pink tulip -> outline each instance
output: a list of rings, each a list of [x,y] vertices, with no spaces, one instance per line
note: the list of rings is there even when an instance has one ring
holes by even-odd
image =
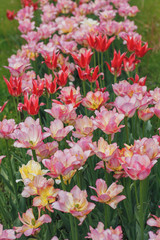
[[[104,224],[101,222],[99,222],[97,228],[93,229],[90,225],[90,232],[92,233],[88,233],[88,236],[84,238],[89,238],[93,240],[123,240],[123,236],[121,226],[119,226],[114,229],[111,226],[109,229],[105,229],[104,231]]]
[[[9,240],[16,239],[15,232],[13,229],[7,229],[3,230],[3,226],[4,225],[0,224],[0,239],[3,240]]]
[[[116,143],[111,144],[109,145],[101,136],[100,139],[99,138],[97,146],[93,147],[93,149],[95,153],[98,157],[104,161],[108,161],[112,158],[114,158],[114,156],[118,147]]]
[[[98,196],[91,196],[91,200],[98,202],[104,203],[107,204],[114,209],[116,209],[118,203],[126,198],[124,195],[122,195],[118,196],[118,194],[122,192],[124,187],[121,185],[117,185],[116,182],[112,183],[108,189],[106,183],[103,179],[97,179],[96,184],[96,188],[90,186],[90,188],[94,189],[96,191],[97,195]]]
[[[15,120],[13,119],[8,119],[10,120],[5,119],[2,121],[0,121],[0,138],[3,138],[8,139],[13,138],[13,135],[16,128]]]
[[[52,207],[63,212],[70,213],[80,221],[80,224],[78,225],[81,225],[88,214],[94,209],[95,206],[96,205],[87,201],[87,194],[86,190],[81,191],[77,185],[75,186],[74,186],[70,192],[63,191],[59,191],[58,196],[58,201],[54,202],[52,205]]]
[[[109,97],[109,93],[107,91],[105,92],[99,91],[93,92],[89,91],[91,92],[88,92],[85,98],[83,98],[82,103],[82,105],[90,110],[94,111],[94,110],[98,109],[102,106],[108,101]]]
[[[137,97],[133,96],[131,98],[127,96],[121,97],[122,96],[118,96],[115,100],[114,102],[114,106],[117,108],[118,112],[125,115],[125,116],[130,118],[133,117],[134,114],[137,108],[136,103],[136,98]]]
[[[20,123],[19,125],[19,129],[16,129],[14,132],[14,139],[16,139],[18,140],[14,142],[14,146],[20,148],[28,148],[35,149],[41,145],[42,141],[45,137],[44,133],[42,133],[42,129],[40,125],[39,124],[39,120],[38,118],[35,122],[33,118],[29,117],[27,117],[24,123]]]
[[[157,160],[153,160],[151,161],[147,155],[133,154],[133,156],[131,157],[127,157],[124,159],[126,160],[121,163],[122,165],[122,166],[129,177],[134,180],[138,180],[136,179],[142,180],[146,178],[147,178],[151,171],[151,168],[156,164]]]
[[[62,121],[58,119],[56,119],[50,123],[50,128],[48,128],[44,127],[45,132],[46,130],[45,136],[48,136],[46,137],[50,136],[54,139],[58,141],[60,141],[67,136],[68,133],[72,130],[73,130],[73,128],[75,127],[71,126],[64,127],[64,125]]]
[[[120,122],[124,119],[124,114],[121,114],[117,113],[115,109],[109,111],[104,107],[102,106],[100,110],[100,112],[96,110],[95,113],[97,118],[93,119],[93,122],[97,128],[99,128],[104,132],[107,134],[112,134],[118,132],[120,132],[120,129],[124,127],[124,125],[117,126],[121,123]]]
[[[49,215],[45,214],[41,216],[39,211],[38,218],[36,221],[34,214],[33,213],[33,209],[31,208],[27,210],[26,213],[23,213],[21,218],[20,214],[19,213],[19,218],[20,220],[23,224],[23,226],[19,227],[14,227],[14,229],[17,234],[16,238],[20,238],[23,233],[26,236],[35,235],[40,232],[40,228],[39,227],[45,223],[50,223],[52,221]]]
[[[77,138],[88,137],[86,136],[91,136],[93,135],[93,131],[97,128],[93,125],[92,119],[88,118],[90,117],[85,116],[81,118],[78,118],[75,122],[75,127],[76,131],[71,133],[73,134],[72,135]]]

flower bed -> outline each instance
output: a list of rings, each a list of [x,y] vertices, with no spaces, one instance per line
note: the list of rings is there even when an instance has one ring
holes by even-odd
[[[159,174],[160,138],[157,132],[159,126],[160,92],[159,88],[148,90],[146,84],[146,77],[138,76],[138,66],[147,52],[151,50],[136,31],[137,27],[130,19],[135,16],[138,11],[137,6],[130,6],[127,0],[116,0],[86,1],[74,2],[70,0],[51,2],[43,0],[34,3],[30,0],[22,0],[22,8],[16,13],[7,11],[7,16],[10,20],[14,19],[18,20],[21,37],[28,42],[18,50],[17,55],[13,55],[8,59],[9,65],[5,67],[10,71],[11,75],[8,81],[4,75],[4,80],[15,105],[16,119],[3,119],[0,123],[0,136],[6,142],[6,156],[1,156],[1,177],[5,189],[1,192],[0,209],[2,221],[0,239],[26,239],[31,236],[35,239],[67,239],[74,240],[89,238],[94,240],[105,239],[151,240],[160,238],[160,232],[152,230],[149,226],[159,227],[158,209],[159,199]],[[149,212],[156,213],[153,217],[148,217]],[[2,112],[8,102],[1,107]],[[9,204],[10,214],[6,212]]]

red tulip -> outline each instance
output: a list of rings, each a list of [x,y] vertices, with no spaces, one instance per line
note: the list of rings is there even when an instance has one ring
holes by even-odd
[[[39,111],[40,107],[41,106],[45,104],[41,103],[39,106],[39,97],[34,94],[31,95],[29,99],[28,93],[25,93],[24,96],[24,104],[20,103],[18,105],[18,110],[20,111],[25,110],[23,111],[27,111],[28,114],[33,115],[37,115]]]
[[[55,77],[54,81],[50,81],[49,79],[46,79],[46,88],[49,94],[54,94],[57,90],[57,77]]]
[[[34,80],[32,81],[33,87],[32,93],[35,94],[35,95],[40,97],[43,93],[44,85],[44,81],[43,81],[40,83],[39,84],[37,80]]]
[[[90,51],[92,50],[88,50],[86,48],[84,53],[80,53],[82,54],[79,56],[75,54],[72,54],[72,56],[76,64],[78,64],[81,68],[85,68],[90,64],[91,58],[93,54],[94,53]]]
[[[56,55],[56,51],[53,51],[53,54],[51,58],[49,54],[46,55],[45,62],[48,68],[52,70],[54,70],[57,66],[57,62],[59,54],[59,51]]]
[[[15,12],[14,14],[14,11],[7,10],[6,13],[6,17],[7,15],[8,20],[13,20],[15,18],[16,14]]]
[[[22,88],[22,77],[12,77],[12,74],[9,81],[3,76],[3,77],[8,88],[8,91],[10,95],[17,97],[21,95],[22,90],[21,86]]]
[[[126,54],[127,53],[123,53],[122,56],[119,50],[118,54],[115,49],[114,52],[114,56],[112,61],[111,62],[111,67],[108,63],[107,61],[106,63],[107,65],[109,70],[112,74],[117,76],[117,77],[121,75],[122,65],[123,60]]]

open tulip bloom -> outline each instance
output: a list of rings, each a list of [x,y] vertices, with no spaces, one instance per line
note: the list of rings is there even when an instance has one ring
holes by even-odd
[[[132,19],[139,10],[136,6],[131,6],[128,0],[93,1],[87,0],[59,0],[55,1],[43,0],[21,0],[21,9],[16,12],[7,10],[7,18],[18,22],[18,28],[25,43],[8,60],[8,66],[4,66],[10,73],[10,77],[5,76],[1,79],[6,83],[6,92],[11,95],[9,101],[2,98],[0,109],[1,118],[0,123],[1,152],[0,157],[0,177],[1,181],[0,194],[0,240],[20,239],[67,240],[89,239],[98,240],[146,240],[147,236],[151,240],[160,239],[160,216],[155,206],[159,205],[160,195],[159,187],[160,183],[159,165],[160,151],[160,136],[156,130],[160,130],[160,88],[147,89],[147,76],[141,76],[143,57],[151,52],[147,42],[143,42],[141,35],[136,32],[137,27]],[[151,210],[153,215],[149,215]]]

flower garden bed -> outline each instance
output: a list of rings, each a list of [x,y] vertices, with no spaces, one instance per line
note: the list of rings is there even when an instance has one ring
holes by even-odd
[[[133,20],[139,8],[130,4],[127,0],[107,0],[93,1],[83,0],[76,2],[68,0],[53,2],[46,0],[40,0],[36,3],[29,0],[21,0],[22,8],[16,13],[8,11],[7,16],[9,20],[16,19],[18,23],[18,28],[21,33],[21,38],[25,40],[20,49],[8,59],[8,65],[4,67],[10,71],[10,78],[3,77],[12,100],[14,118],[4,118],[0,123],[0,136],[6,148],[2,150],[0,173],[2,183],[0,195],[0,217],[2,222],[0,232],[0,239],[40,239],[47,240],[66,239],[75,240],[88,238],[95,240],[127,240],[160,239],[158,211],[160,178],[159,169],[160,143],[159,128],[160,106],[160,88],[147,89],[146,82],[147,76],[139,76],[139,66],[150,49],[147,42],[143,42],[141,35],[136,32],[137,28]],[[0,112],[11,102],[6,100]]]

